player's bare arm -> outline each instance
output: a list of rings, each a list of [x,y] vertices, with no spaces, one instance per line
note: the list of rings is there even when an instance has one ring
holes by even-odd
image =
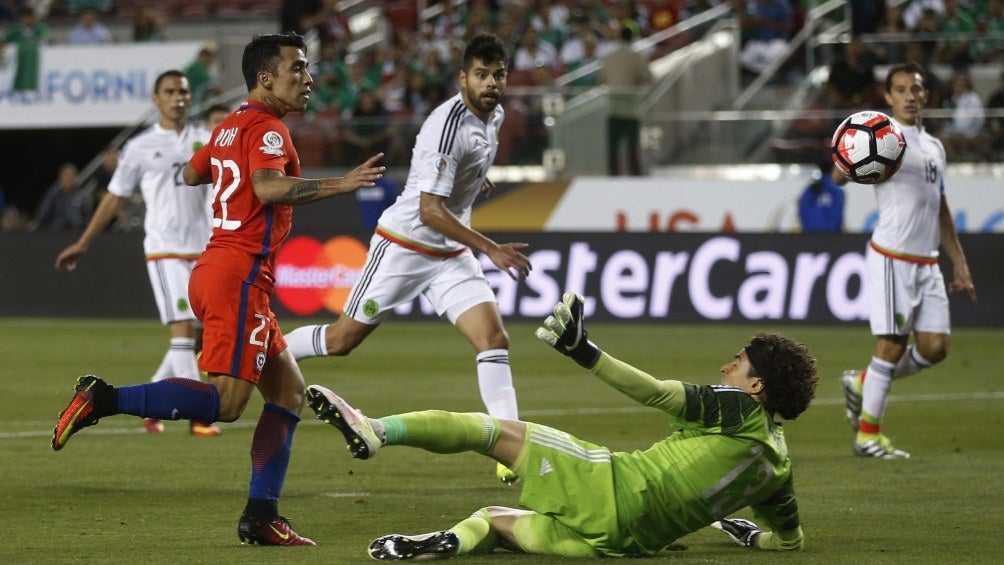
[[[210,173],[203,175],[199,174],[190,163],[187,162],[183,170],[183,179],[186,184],[190,186],[196,186],[213,183],[213,180]]]
[[[55,269],[71,271],[76,268],[77,259],[87,251],[93,242],[106,228],[124,206],[126,200],[111,193],[106,193],[84,231],[76,242],[65,248],[57,257],[55,264]]]
[[[530,260],[519,251],[529,246],[525,242],[498,244],[479,232],[464,225],[445,205],[445,197],[424,192],[420,196],[420,218],[422,222],[444,235],[471,248],[487,254],[494,264],[514,280],[525,279],[532,268]]]
[[[484,197],[488,198],[494,193],[496,186],[491,179],[486,178],[480,190],[480,192]]]
[[[968,265],[946,198],[942,195],[939,215],[941,244],[953,265],[953,277],[949,285],[949,291],[953,293],[962,291],[966,291],[973,302],[978,301],[974,283]]]
[[[299,205],[343,194],[351,193],[360,188],[374,186],[376,181],[382,177],[386,167],[375,165],[383,156],[383,152],[373,156],[343,177],[319,179],[307,179],[287,176],[277,169],[259,169],[253,173],[252,178],[255,195],[264,203],[269,204]]]

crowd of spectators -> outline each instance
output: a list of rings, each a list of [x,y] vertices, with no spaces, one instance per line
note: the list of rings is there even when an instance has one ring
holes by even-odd
[[[477,32],[490,31],[498,35],[511,51],[509,93],[504,100],[518,143],[505,144],[501,160],[510,164],[537,163],[548,142],[542,95],[556,93],[554,78],[579,69],[601,67],[603,59],[617,48],[625,29],[635,37],[648,37],[710,8],[729,5],[742,33],[741,66],[752,76],[764,71],[787,50],[789,42],[817,2],[808,0],[469,0],[459,4],[446,0],[430,0],[426,5],[439,7],[438,15],[423,21],[412,2],[387,0],[383,3],[391,40],[358,51],[348,17],[337,0],[288,0],[270,3],[279,28],[304,33],[315,59],[311,67],[316,84],[303,124],[326,120],[324,146],[315,165],[340,166],[357,161],[360,153],[385,150],[389,166],[405,166],[409,157],[405,148],[428,112],[451,94],[463,44]],[[933,64],[949,65],[958,72],[951,85],[930,71],[928,85],[933,89],[929,108],[951,108],[954,118],[930,125],[950,135],[949,150],[959,154],[979,148],[1000,152],[1002,126],[999,118],[982,119],[984,108],[1000,108],[1000,94],[985,103],[972,88],[966,71],[971,64],[1004,63],[1004,0],[910,0],[906,2],[851,0],[853,38],[834,51],[826,93],[828,108],[844,111],[883,106],[877,66],[913,59],[930,69]],[[105,22],[132,21],[131,42],[154,42],[169,39],[169,23],[178,15],[167,11],[169,4],[99,0],[0,0],[0,45],[16,45],[17,75],[5,78],[0,72],[0,90],[26,88],[37,83],[39,47],[53,40],[47,21],[53,14],[74,21],[65,41],[78,44],[102,44],[116,41]],[[220,91],[215,44],[209,41],[184,70],[192,84],[197,105]],[[600,84],[600,72],[588,72],[563,85],[562,94],[568,95]],[[658,46],[642,54],[648,59],[663,54],[667,46]],[[981,117],[977,134],[974,111]]]

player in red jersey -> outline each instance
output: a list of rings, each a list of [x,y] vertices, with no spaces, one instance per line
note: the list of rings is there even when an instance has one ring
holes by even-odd
[[[278,512],[278,502],[291,452],[292,437],[304,402],[305,381],[269,306],[274,283],[275,251],[290,232],[293,206],[355,191],[381,178],[384,168],[375,165],[383,154],[377,154],[341,178],[301,179],[297,154],[281,118],[289,112],[305,109],[313,81],[308,73],[303,37],[293,34],[256,36],[245,48],[241,67],[249,90],[249,98],[216,129],[210,143],[195,153],[183,172],[186,184],[213,183],[213,235],[192,273],[189,293],[193,308],[204,327],[204,347],[199,367],[210,375],[206,383],[179,379],[115,388],[93,374],[79,378],[73,400],[61,414],[52,439],[53,448],[59,451],[76,431],[114,413],[166,419],[193,419],[206,422],[238,420],[256,386],[266,400],[251,445],[252,471],[247,504],[237,526],[241,542],[268,545],[314,545],[314,541],[298,535]]]

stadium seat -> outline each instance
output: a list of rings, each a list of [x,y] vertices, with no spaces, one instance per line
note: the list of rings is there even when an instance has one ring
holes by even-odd
[[[210,10],[208,6],[201,2],[193,1],[193,2],[178,6],[176,6],[178,16],[188,19],[196,19],[208,17],[210,14]]]
[[[513,69],[508,72],[507,79],[507,86],[533,86],[534,83],[533,78],[533,70],[517,70]]]
[[[510,165],[514,146],[520,138],[526,134],[528,127],[526,114],[520,109],[510,105],[505,108],[505,120],[499,133],[499,145],[495,161],[495,165]]]
[[[315,128],[307,127],[303,127],[298,129],[295,133],[291,134],[299,157],[301,166],[306,167],[319,167],[325,165],[325,140],[323,134]]]
[[[274,2],[261,1],[247,3],[245,6],[245,13],[249,16],[264,18],[276,17],[277,13],[277,8]]]
[[[389,4],[386,9],[386,16],[394,33],[402,30],[409,31],[414,31],[417,27],[417,11],[415,3],[411,0],[402,0]]]

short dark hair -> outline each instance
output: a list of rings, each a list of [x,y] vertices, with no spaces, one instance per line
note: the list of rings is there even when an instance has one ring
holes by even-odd
[[[758,333],[751,340],[746,352],[752,366],[751,375],[762,378],[765,393],[762,402],[766,411],[771,414],[777,414],[788,420],[792,420],[806,410],[814,397],[816,384],[818,383],[816,360],[810,355],[807,346],[777,334]]]
[[[230,113],[231,109],[228,105],[220,103],[216,103],[208,107],[205,111],[206,116],[215,112],[221,112]]]
[[[280,52],[281,48],[286,46],[298,48],[306,54],[306,44],[302,35],[295,32],[289,32],[282,34],[258,34],[245,47],[242,59],[242,73],[249,92],[257,86],[257,74],[263,70],[278,75],[278,67],[281,56]]]
[[[923,77],[925,74],[925,69],[919,64],[914,62],[898,63],[890,67],[887,73],[885,85],[886,92],[891,92],[893,75],[901,73],[919,74]]]
[[[184,78],[187,76],[181,71],[176,69],[173,69],[162,72],[155,80],[154,89],[154,94],[158,93],[163,80],[170,77],[177,78]]]
[[[464,70],[470,69],[476,59],[486,64],[490,64],[498,62],[506,63],[508,59],[508,54],[504,45],[500,39],[493,34],[487,33],[480,33],[470,40],[465,50],[463,60]]]

